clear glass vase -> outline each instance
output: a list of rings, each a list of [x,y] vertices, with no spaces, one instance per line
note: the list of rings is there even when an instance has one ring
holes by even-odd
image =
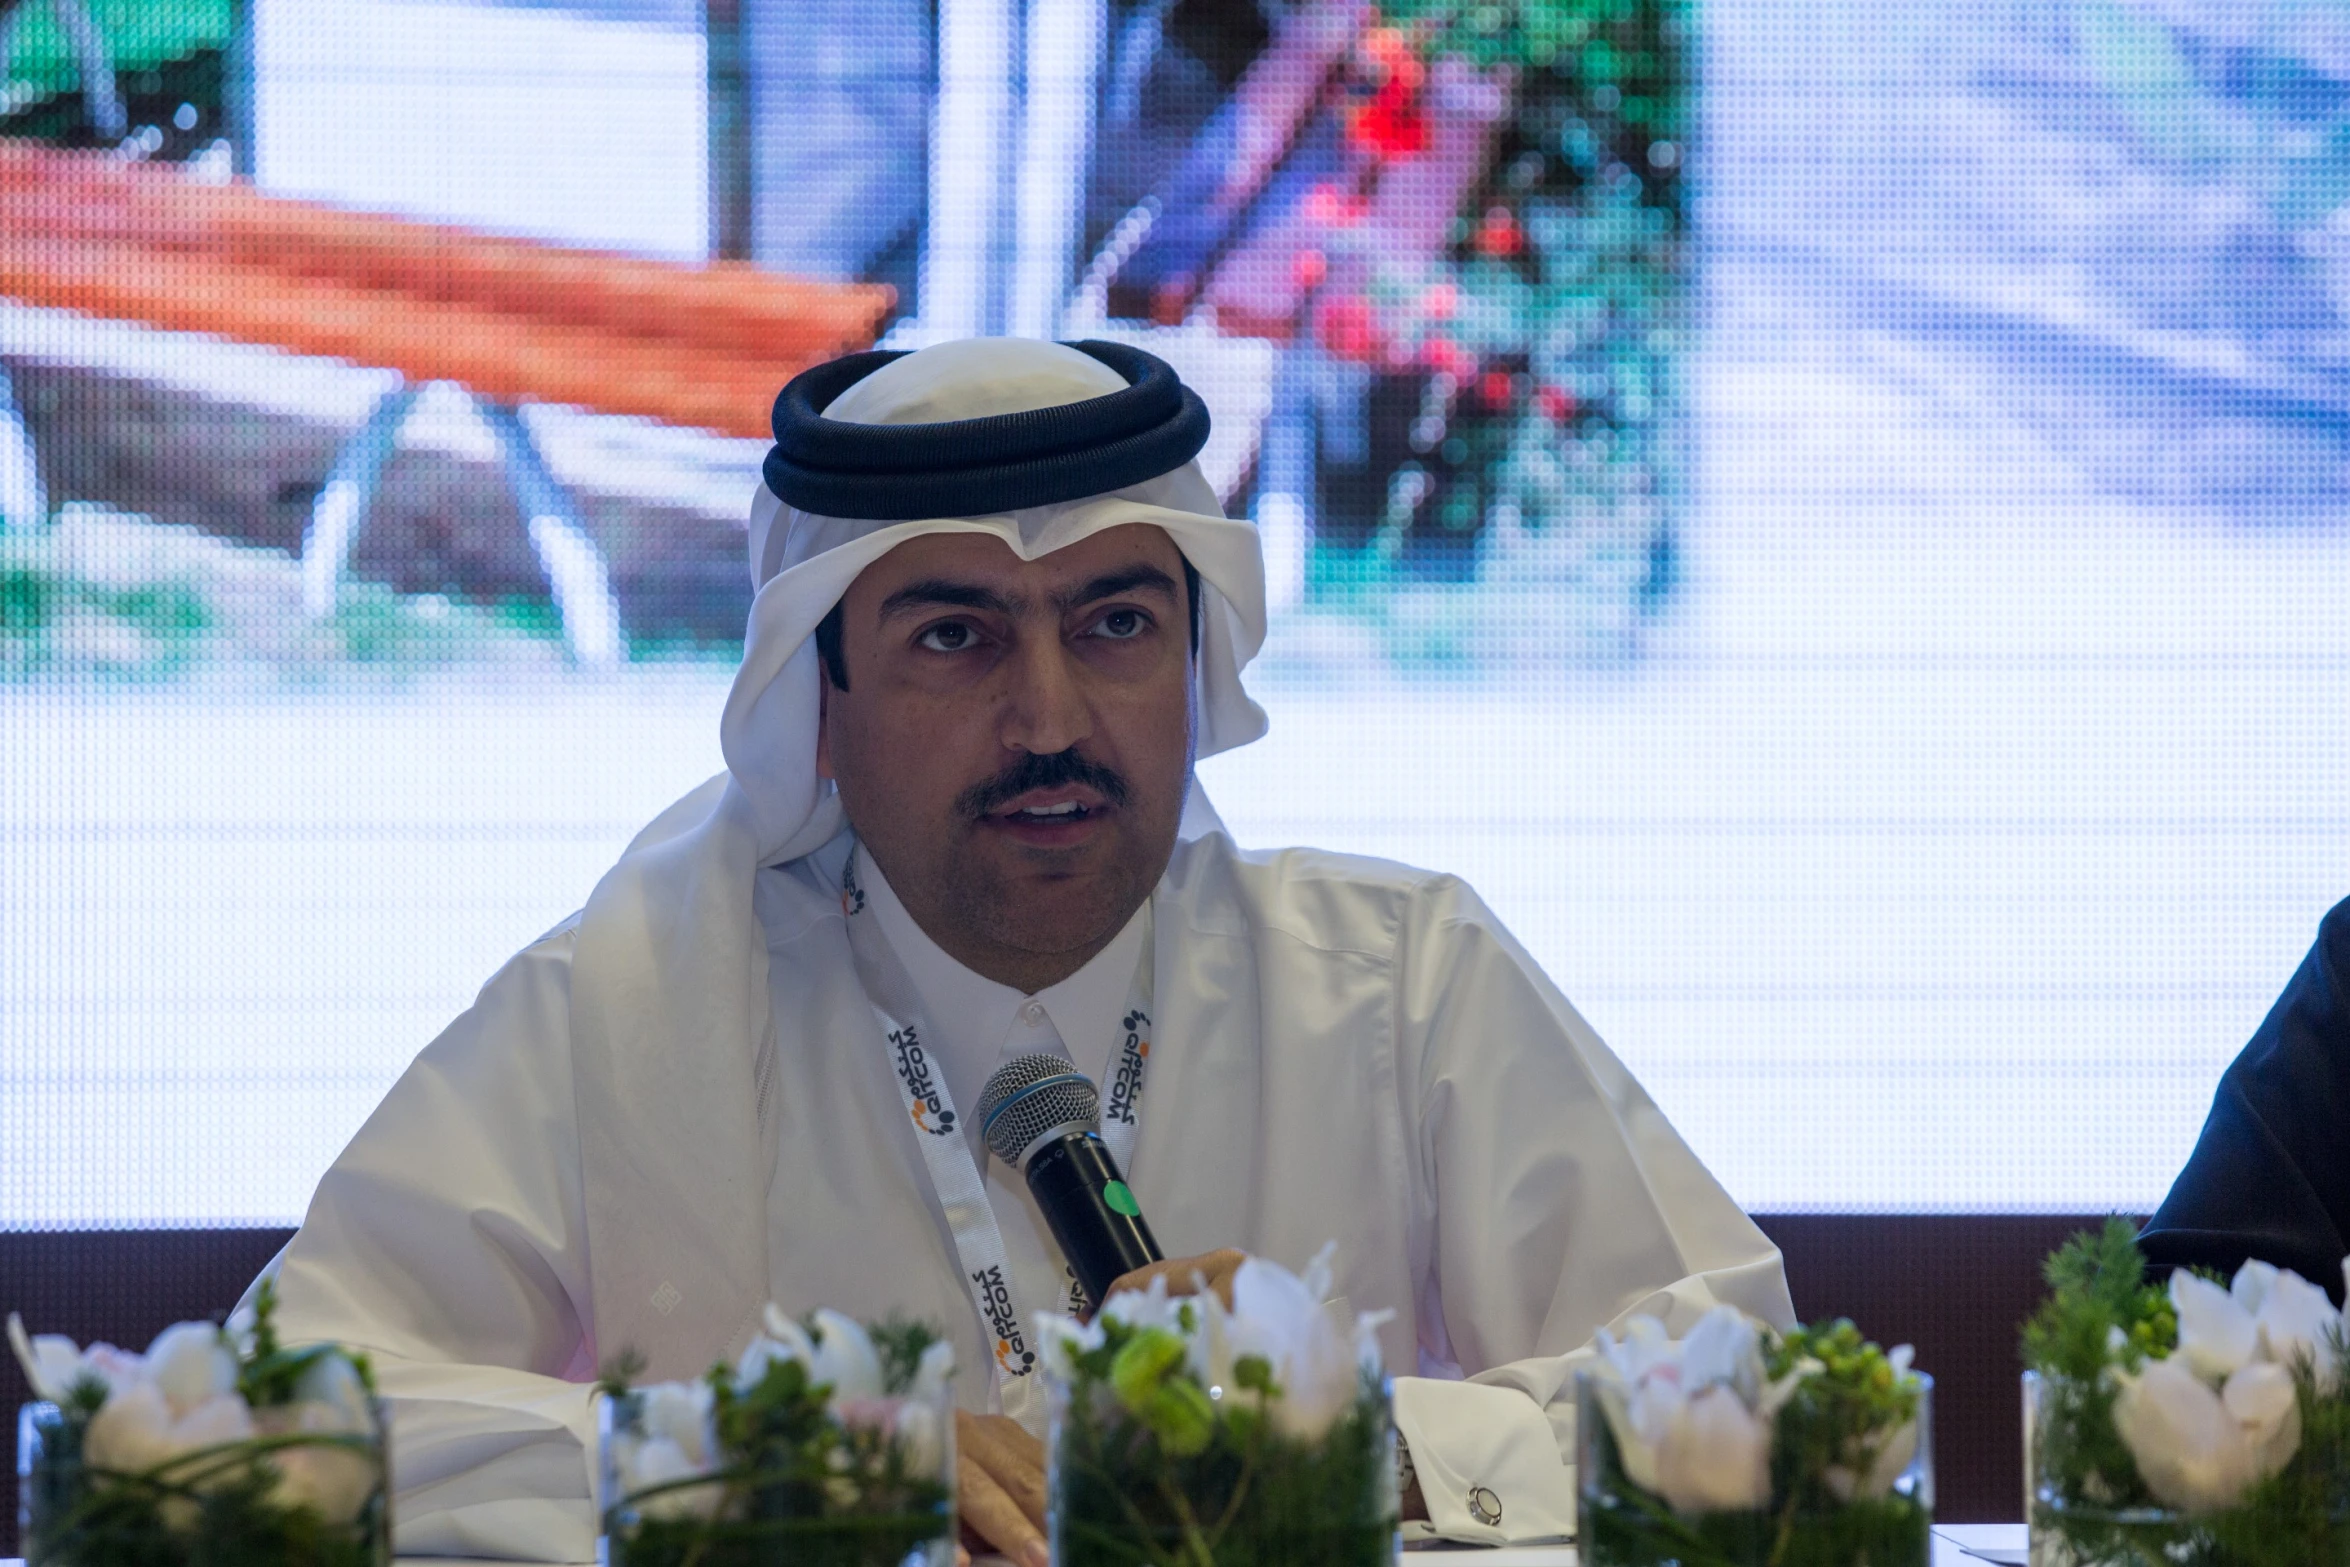
[[[252,1411],[258,1434],[247,1440],[191,1448],[123,1472],[88,1460],[92,1417],[43,1402],[21,1406],[18,1425],[19,1544],[29,1567],[142,1567],[155,1562],[235,1562],[241,1567],[388,1567],[391,1559],[391,1513],[380,1404],[368,1401],[365,1432],[308,1430],[298,1423],[300,1406]]]
[[[1366,1377],[1361,1397],[1316,1438],[1283,1434],[1250,1391],[1218,1390],[1216,1414],[1203,1444],[1175,1453],[1118,1402],[1105,1384],[1073,1385],[1048,1375],[1048,1521],[1055,1567],[1388,1567],[1398,1558],[1399,1526],[1391,1404],[1385,1379]]]
[[[2232,1567],[2288,1561],[2299,1567],[2350,1567],[2350,1475],[2335,1474],[2322,1494],[2334,1497],[2289,1520],[2247,1504],[2200,1515],[2146,1501],[2134,1471],[2123,1483],[2135,1504],[2084,1493],[2110,1488],[2068,1474],[2061,1453],[2078,1450],[2085,1434],[2097,1439],[2086,1423],[2110,1419],[2110,1392],[2027,1371],[2021,1383],[2026,1513],[2031,1567]],[[2303,1464],[2323,1461],[2306,1451],[2294,1461]]]
[[[810,1447],[629,1490],[622,1483],[624,1447],[660,1437],[647,1427],[644,1390],[602,1400],[599,1413],[603,1567],[953,1567],[956,1544],[954,1418],[951,1394],[943,1387],[936,1397],[876,1397],[836,1408],[831,1426]]]
[[[1897,1473],[1860,1484],[1830,1479],[1752,1509],[1683,1511],[1631,1479],[1601,1401],[1597,1378],[1587,1371],[1578,1373],[1579,1558],[1589,1567],[1929,1567],[1933,1502],[1932,1379],[1923,1376],[1914,1447]]]

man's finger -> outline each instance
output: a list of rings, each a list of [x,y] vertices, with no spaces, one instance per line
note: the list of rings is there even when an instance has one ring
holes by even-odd
[[[1001,1415],[964,1415],[959,1433],[960,1452],[973,1458],[1005,1494],[1022,1509],[1036,1526],[1042,1528],[1046,1507],[1046,1485],[1041,1442],[1016,1422]]]
[[[959,1508],[964,1523],[990,1547],[1023,1567],[1049,1567],[1049,1552],[1043,1536],[1029,1516],[974,1458],[964,1454],[958,1460]]]
[[[1111,1295],[1128,1290],[1147,1291],[1154,1279],[1165,1278],[1170,1295],[1194,1294],[1201,1279],[1228,1309],[1231,1305],[1233,1276],[1246,1258],[1246,1253],[1236,1249],[1226,1248],[1197,1256],[1156,1262],[1122,1276],[1111,1286]]]

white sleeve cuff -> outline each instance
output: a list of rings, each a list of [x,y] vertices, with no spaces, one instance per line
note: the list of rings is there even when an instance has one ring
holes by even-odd
[[[1574,1533],[1575,1505],[1573,1471],[1561,1456],[1551,1423],[1530,1397],[1511,1389],[1418,1377],[1393,1378],[1393,1408],[1398,1434],[1407,1444],[1429,1515],[1429,1533],[1438,1538],[1487,1544],[1521,1544],[1568,1537]]]

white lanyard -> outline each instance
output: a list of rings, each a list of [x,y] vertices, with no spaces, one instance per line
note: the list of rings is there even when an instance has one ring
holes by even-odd
[[[978,1316],[984,1340],[991,1341],[994,1383],[1002,1413],[1026,1424],[1041,1410],[1027,1325],[1032,1319],[1017,1303],[1002,1238],[981,1174],[941,1071],[931,1059],[925,1041],[934,1037],[911,982],[869,910],[853,871],[860,849],[852,852],[843,873],[842,904],[857,970],[873,1009]],[[1146,946],[1121,1017],[1109,1088],[1103,1099],[1102,1138],[1122,1174],[1131,1176],[1139,1109],[1151,1045],[1152,961]],[[1073,1315],[1080,1305],[1073,1287],[1066,1305]]]

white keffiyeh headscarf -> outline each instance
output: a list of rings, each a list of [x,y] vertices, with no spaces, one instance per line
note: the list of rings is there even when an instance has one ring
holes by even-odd
[[[812,633],[864,568],[910,537],[947,532],[992,533],[1029,561],[1121,524],[1163,527],[1203,581],[1194,702],[1200,756],[1259,738],[1267,722],[1239,678],[1265,637],[1262,555],[1253,525],[1226,519],[1194,460],[1195,439],[1176,467],[1099,492],[964,516],[842,516],[790,507],[772,489],[776,457],[750,511],[749,554],[755,589],[743,661],[723,712],[721,739],[728,770],[661,813],[596,887],[580,919],[571,974],[572,1049],[597,1344],[697,1344],[700,1365],[653,1356],[652,1375],[692,1376],[747,1335],[769,1288],[764,1262],[765,1171],[754,1089],[755,1059],[771,1028],[765,945],[751,899],[758,870],[815,853],[846,828],[836,792],[815,770],[821,668]],[[1162,388],[1173,380],[1166,367],[1132,351],[1018,340],[952,342],[879,363],[811,413],[802,408],[797,436],[822,446],[833,423],[844,447],[876,444],[869,426],[905,426],[915,449],[956,422],[1067,407],[1129,390],[1128,378],[1104,359],[1144,364]],[[1081,452],[1049,454],[1047,488],[1086,471]],[[683,1190],[701,1197],[688,1223],[646,1195]],[[1215,822],[1195,786],[1182,829],[1191,836]],[[985,477],[956,492],[987,498]]]

